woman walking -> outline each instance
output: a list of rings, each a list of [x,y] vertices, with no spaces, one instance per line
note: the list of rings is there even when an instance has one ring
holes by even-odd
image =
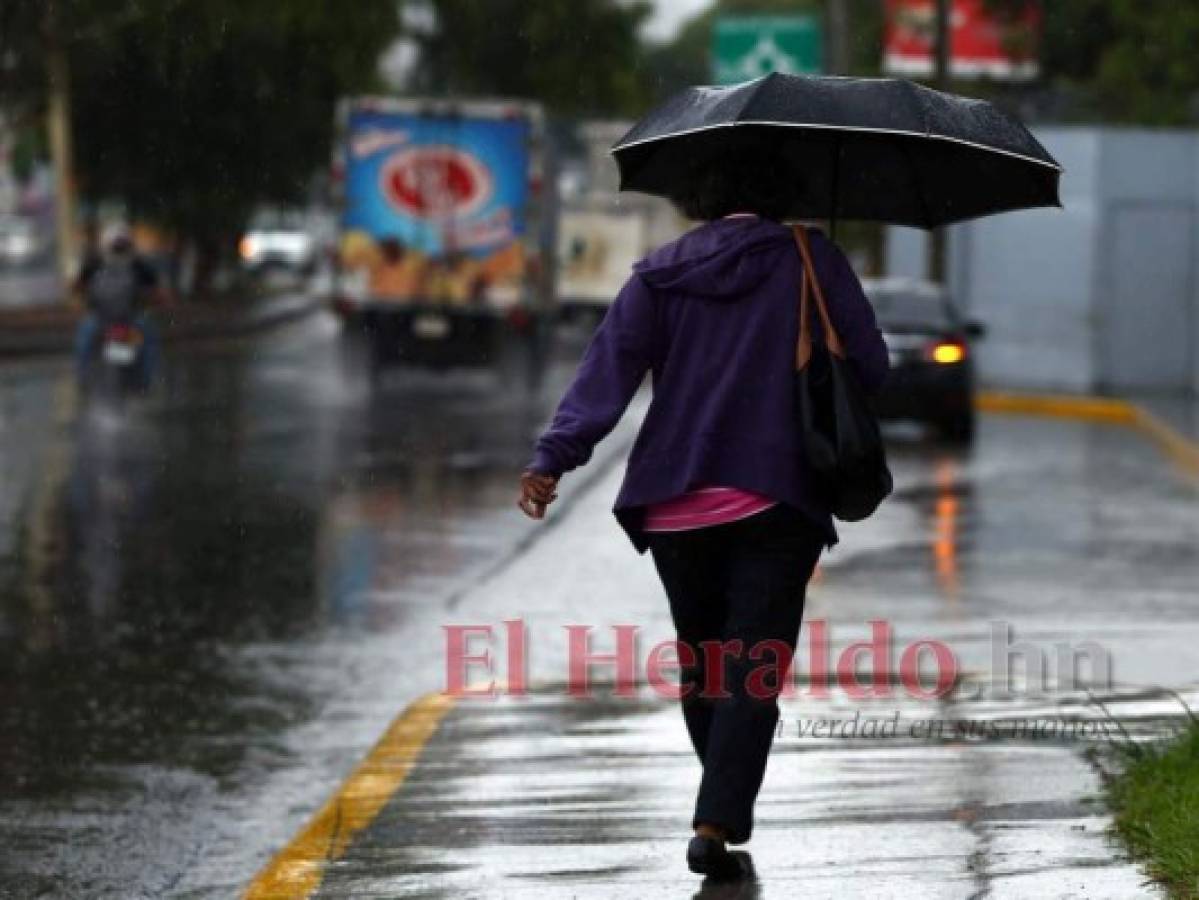
[[[768,142],[757,138],[693,169],[686,189],[672,199],[684,214],[704,223],[640,261],[597,331],[521,482],[520,508],[532,518],[543,518],[562,474],[587,462],[594,447],[616,424],[648,371],[652,376],[653,398],[631,453],[614,512],[639,552],[650,551],[666,593],[679,641],[693,648],[695,663],[681,668],[684,722],[703,768],[687,854],[688,865],[698,874],[734,875],[739,864],[725,846],[750,840],[754,806],[778,718],[777,684],[761,686],[747,677],[764,659],[752,649],[768,646],[786,654],[779,669],[788,666],[800,631],[806,586],[822,550],[838,540],[822,489],[802,459],[794,386],[802,264],[796,241],[806,239],[833,326],[864,389],[875,391],[887,374],[888,356],[871,307],[842,252],[818,231],[796,232],[780,222],[801,188],[799,176]],[[823,329],[813,315],[813,346],[823,347]],[[722,652],[705,657],[703,647],[725,642]]]

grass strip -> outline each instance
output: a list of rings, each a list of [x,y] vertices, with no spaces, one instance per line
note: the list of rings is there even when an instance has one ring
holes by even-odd
[[[1199,721],[1192,719],[1183,732],[1171,740],[1147,745],[1128,744],[1121,750],[1125,764],[1121,773],[1107,782],[1108,800],[1114,813],[1114,829],[1136,859],[1142,862],[1149,875],[1166,887],[1172,897],[1188,900],[1199,900]]]

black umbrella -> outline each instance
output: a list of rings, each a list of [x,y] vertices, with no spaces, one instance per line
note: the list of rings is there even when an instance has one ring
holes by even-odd
[[[690,87],[641,119],[612,149],[620,171],[622,189],[670,197],[694,174],[696,164],[727,149],[731,132],[766,132],[803,175],[804,191],[788,218],[875,220],[929,229],[952,222],[1020,208],[1059,206],[1058,185],[1061,168],[1024,126],[988,102],[942,93],[905,80],[805,76],[775,74],[731,87]]]

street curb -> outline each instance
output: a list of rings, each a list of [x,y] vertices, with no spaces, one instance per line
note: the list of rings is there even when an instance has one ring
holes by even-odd
[[[977,396],[976,405],[979,410],[990,413],[1045,416],[1097,422],[1131,428],[1141,434],[1153,443],[1183,471],[1194,478],[1199,478],[1199,443],[1185,436],[1171,425],[1139,404],[1120,399],[1094,396],[1022,393],[983,391]]]
[[[320,888],[327,865],[344,855],[355,835],[370,824],[406,779],[424,748],[457,700],[448,694],[435,692],[423,696],[406,707],[362,761],[298,834],[261,870],[243,894],[243,900],[267,900],[271,898],[307,898]]]

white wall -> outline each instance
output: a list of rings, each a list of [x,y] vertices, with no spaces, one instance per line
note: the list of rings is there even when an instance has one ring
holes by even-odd
[[[968,313],[989,325],[988,337],[978,348],[979,371],[984,382],[998,386],[1088,391],[1103,387],[1119,390],[1138,384],[1177,390],[1189,386],[1199,392],[1199,227],[1183,238],[1177,231],[1199,207],[1199,137],[1193,132],[1054,127],[1037,129],[1037,137],[1064,167],[1060,190],[1064,209],[1031,210],[985,218],[949,228],[948,286]],[[1138,257],[1142,272],[1117,290],[1114,270],[1116,221],[1147,223],[1170,241],[1140,235],[1150,252],[1161,248],[1162,266]],[[923,274],[924,244],[917,232],[892,227],[887,240],[887,268],[891,274]],[[1135,340],[1129,324],[1142,325],[1146,340]],[[1135,302],[1144,321],[1130,321],[1128,313]],[[1187,337],[1185,349],[1172,339],[1180,328]]]
[[[1092,131],[1062,129],[1037,135],[1065,169],[1061,184],[1062,209],[1029,210],[992,217],[952,228],[951,284],[956,285],[964,307],[989,326],[988,338],[980,344],[977,357],[983,381],[1014,387],[1038,387],[1082,391],[1090,389],[1096,379],[1091,308],[1095,277],[1098,221],[1096,195],[1099,154],[1099,137]]]

